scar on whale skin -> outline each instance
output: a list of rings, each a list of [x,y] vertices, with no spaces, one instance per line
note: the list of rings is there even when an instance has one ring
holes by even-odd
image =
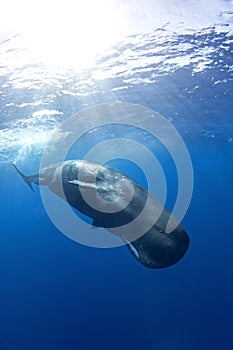
[[[135,181],[121,172],[113,168],[92,162],[80,160],[70,160],[62,163],[53,164],[40,170],[39,172],[29,176],[24,175],[13,163],[13,165],[23,179],[33,191],[32,183],[42,186],[47,186],[53,192],[64,199],[73,207],[93,220],[92,228],[102,227],[115,235],[117,227],[117,232],[135,258],[142,264],[147,267],[154,268],[163,268],[176,264],[185,254],[189,245],[189,237],[179,222],[171,233],[166,233],[166,226],[172,214],[154,197]],[[145,227],[146,224],[151,223],[150,228],[138,238],[133,239],[132,232],[121,232],[121,227],[137,220],[135,220],[143,210],[148,199],[149,199],[149,208],[142,217],[141,221],[137,222],[137,227]],[[106,201],[116,209],[111,212],[105,212],[88,204],[84,199],[82,193],[83,190],[92,197],[98,203],[98,197]],[[126,184],[121,200],[122,202],[133,187],[133,194],[130,202],[118,211],[119,202],[115,200],[117,195],[117,184],[122,181]],[[161,213],[157,219],[155,219],[158,208]],[[90,176],[90,174],[98,174],[95,176]],[[81,174],[82,181],[79,179]],[[60,184],[62,183],[62,192]]]

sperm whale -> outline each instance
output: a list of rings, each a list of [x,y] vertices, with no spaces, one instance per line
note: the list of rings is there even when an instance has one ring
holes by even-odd
[[[123,240],[130,251],[138,261],[146,267],[155,268],[163,268],[176,264],[185,254],[189,245],[189,237],[179,222],[170,234],[166,232],[167,223],[172,215],[157,199],[131,178],[114,168],[89,161],[79,160],[69,160],[62,163],[56,163],[42,169],[37,173],[27,176],[20,171],[14,163],[13,166],[23,179],[33,191],[32,183],[42,186],[46,186],[57,195],[65,200],[73,207],[93,220],[92,223],[93,228],[102,227],[108,231],[119,236]],[[135,238],[134,231],[139,233]],[[147,210],[144,209],[147,204]]]

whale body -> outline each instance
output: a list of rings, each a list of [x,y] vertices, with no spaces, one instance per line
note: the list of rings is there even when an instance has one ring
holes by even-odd
[[[128,248],[137,260],[146,267],[155,268],[164,268],[175,264],[183,257],[187,250],[189,245],[189,237],[179,222],[171,233],[166,233],[166,229],[169,219],[172,215],[157,199],[131,178],[116,169],[93,162],[81,160],[70,160],[62,163],[56,163],[42,169],[38,173],[28,176],[25,175],[13,164],[17,171],[34,192],[32,183],[42,186],[46,186],[57,195],[65,200],[73,207],[93,220],[92,224],[93,228],[98,227],[103,227],[108,231],[119,236],[124,241]],[[134,231],[138,232],[135,240]],[[147,210],[144,209],[147,203]],[[91,200],[90,204],[87,199]]]

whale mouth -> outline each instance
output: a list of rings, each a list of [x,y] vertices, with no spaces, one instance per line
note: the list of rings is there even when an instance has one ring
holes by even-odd
[[[150,268],[165,268],[174,265],[182,259],[187,251],[190,243],[189,237],[183,228],[180,226],[178,230],[174,230],[171,234],[162,233],[155,227],[154,227],[141,237],[136,240],[126,244],[128,248],[138,261],[143,265]]]
[[[171,233],[166,233],[167,224],[172,215],[165,207],[152,196],[148,196],[148,192],[131,180],[134,186],[134,196],[129,204],[123,210],[107,213],[102,211],[98,211],[94,208],[90,207],[80,194],[80,188],[96,189],[104,188],[105,192],[101,192],[102,195],[112,195],[115,191],[114,182],[109,185],[102,184],[103,178],[97,184],[105,186],[99,187],[90,181],[83,181],[78,178],[74,180],[77,169],[77,163],[80,166],[89,166],[88,171],[91,169],[93,173],[98,163],[90,163],[76,160],[78,161],[68,161],[65,164],[61,163],[56,163],[42,169],[39,173],[28,176],[24,175],[13,163],[14,167],[33,192],[32,182],[41,185],[48,185],[50,190],[62,198],[77,210],[92,219],[92,227],[101,227],[123,239],[126,245],[138,262],[147,267],[156,269],[168,267],[177,263],[185,254],[189,245],[189,238],[182,225],[178,223]],[[150,200],[149,210],[145,212],[147,215],[140,217],[140,214],[148,197]],[[126,177],[118,172],[113,168],[108,167],[106,170],[111,172],[115,175]],[[156,223],[154,223],[156,208],[162,209]],[[135,226],[129,226],[132,221]],[[144,224],[150,224],[146,229]],[[135,224],[139,216],[140,220]],[[134,234],[139,232],[141,236]]]

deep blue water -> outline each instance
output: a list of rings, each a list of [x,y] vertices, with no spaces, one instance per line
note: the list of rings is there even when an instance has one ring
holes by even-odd
[[[0,251],[0,350],[43,350],[146,349],[164,350],[177,349],[230,349],[233,343],[232,324],[233,304],[232,204],[233,192],[233,129],[232,125],[233,63],[233,35],[225,30],[218,32],[212,27],[188,34],[173,34],[160,31],[140,37],[136,36],[117,46],[114,51],[101,58],[96,68],[79,74],[66,70],[63,77],[53,72],[38,63],[28,64],[12,69],[0,68],[1,94],[1,142],[0,206],[1,218]],[[27,173],[37,170],[45,142],[32,142],[38,133],[45,134],[73,113],[98,103],[115,101],[135,103],[155,109],[171,121],[183,137],[192,159],[194,174],[194,188],[191,203],[183,222],[191,241],[188,252],[179,263],[167,269],[157,270],[148,269],[139,264],[125,247],[110,249],[97,249],[81,245],[69,239],[59,232],[49,220],[38,191],[32,193],[15,172],[11,164],[14,160]],[[176,193],[177,179],[172,168],[166,160],[163,164],[171,193],[170,206]],[[140,171],[126,163],[114,163],[146,187],[146,180]],[[191,56],[189,64],[171,63],[171,59]],[[42,73],[37,80],[27,73],[29,69],[36,73],[38,69]],[[101,69],[106,73],[102,80],[93,78]],[[149,137],[142,141],[156,153]],[[78,159],[89,145],[80,146]],[[97,130],[92,137],[98,141],[100,137]],[[133,56],[137,62],[130,68],[130,61]],[[191,45],[180,51],[183,43]],[[151,63],[151,57],[155,59],[155,63]],[[161,54],[164,58],[158,63]]]

